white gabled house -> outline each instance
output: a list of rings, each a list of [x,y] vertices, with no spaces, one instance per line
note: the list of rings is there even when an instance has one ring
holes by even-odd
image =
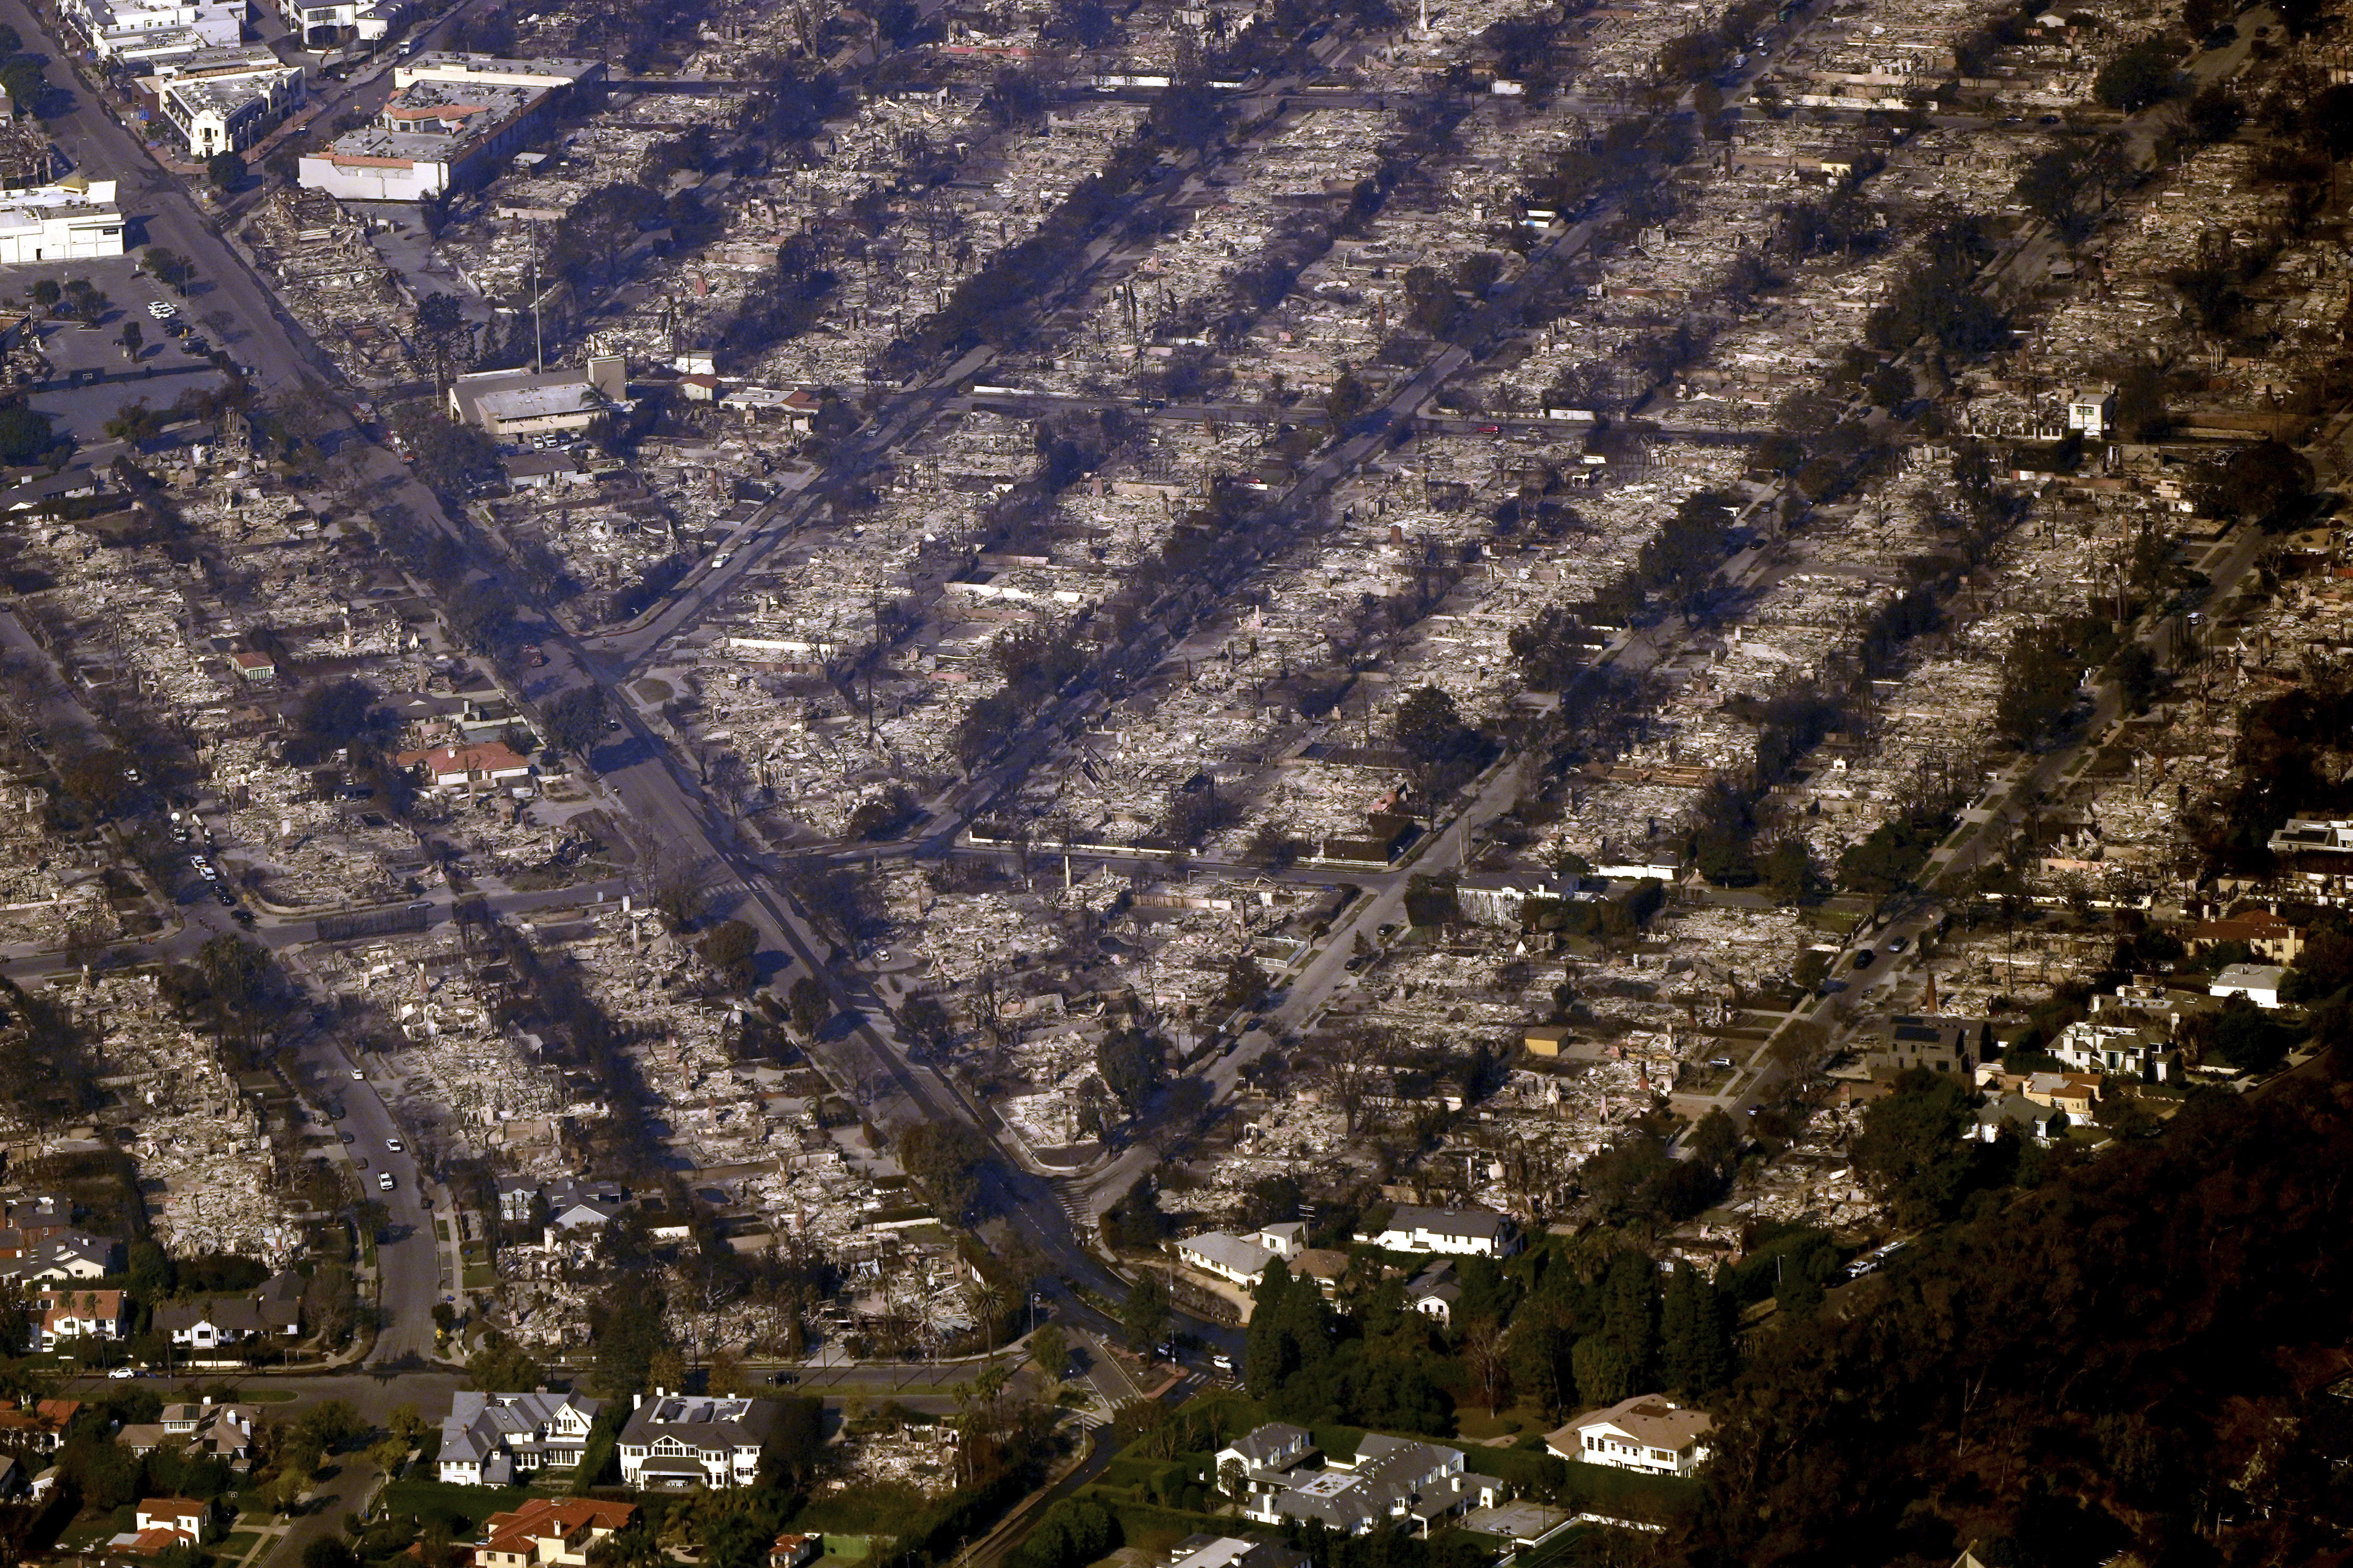
[[[1547,1436],[1546,1447],[1559,1458],[1651,1474],[1687,1477],[1708,1458],[1707,1438],[1714,1422],[1705,1412],[1678,1407],[1662,1395],[1637,1395],[1609,1408],[1577,1418]]]
[[[1228,1445],[1213,1457],[1214,1473],[1223,1479],[1230,1463],[1240,1467],[1243,1479],[1242,1513],[1265,1524],[1321,1520],[1327,1528],[1347,1535],[1364,1534],[1383,1524],[1416,1526],[1425,1534],[1432,1523],[1472,1507],[1492,1505],[1501,1494],[1503,1482],[1465,1470],[1462,1452],[1448,1447],[1377,1433],[1365,1435],[1353,1459],[1311,1467],[1307,1462],[1316,1452],[1308,1432],[1285,1423],[1269,1423]]]
[[[1398,1204],[1384,1229],[1373,1234],[1359,1233],[1357,1239],[1393,1252],[1503,1258],[1517,1252],[1522,1241],[1515,1223],[1507,1215],[1480,1207],[1431,1207]]]

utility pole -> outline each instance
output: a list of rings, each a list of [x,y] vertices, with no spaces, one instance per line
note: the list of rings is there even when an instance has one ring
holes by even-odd
[[[543,344],[541,318],[541,291],[538,270],[537,251],[538,218],[529,219],[530,245],[530,268],[533,334],[533,374],[543,374]]]

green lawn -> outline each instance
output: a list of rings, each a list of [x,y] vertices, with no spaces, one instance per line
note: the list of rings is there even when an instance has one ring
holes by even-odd
[[[397,1516],[416,1516],[425,1521],[438,1518],[462,1524],[470,1535],[491,1513],[513,1510],[530,1495],[527,1488],[491,1488],[458,1485],[412,1478],[390,1483],[383,1490],[381,1501],[385,1512]]]
[[[1515,1564],[1515,1568],[1554,1568],[1567,1561],[1570,1551],[1581,1538],[1595,1527],[1585,1525],[1577,1525],[1554,1537]]]
[[[216,1554],[225,1562],[232,1563],[241,1562],[262,1538],[257,1531],[237,1531],[232,1533],[214,1548]]]
[[[498,1281],[498,1274],[494,1267],[489,1264],[469,1263],[465,1268],[463,1276],[463,1287],[468,1289],[484,1289],[496,1288]]]

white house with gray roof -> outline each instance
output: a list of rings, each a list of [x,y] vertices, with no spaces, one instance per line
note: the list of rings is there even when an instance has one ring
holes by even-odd
[[[1479,1207],[1430,1207],[1402,1204],[1397,1205],[1388,1224],[1376,1234],[1360,1234],[1357,1238],[1392,1252],[1503,1258],[1516,1253],[1522,1242],[1516,1226],[1508,1215]]]
[[[529,1393],[486,1393],[460,1391],[454,1394],[451,1412],[441,1423],[438,1476],[445,1484],[512,1486],[543,1468],[570,1468],[578,1466],[590,1431],[605,1402],[578,1394],[541,1390]]]
[[[685,1489],[749,1485],[756,1477],[760,1456],[776,1412],[775,1402],[753,1398],[691,1395],[659,1391],[640,1398],[620,1432],[618,1443],[623,1483],[632,1487]]]
[[[1321,1520],[1328,1529],[1350,1535],[1366,1533],[1381,1524],[1412,1524],[1426,1533],[1430,1524],[1471,1507],[1492,1505],[1501,1494],[1501,1481],[1465,1470],[1462,1452],[1444,1446],[1377,1433],[1364,1436],[1353,1458],[1309,1465],[1316,1451],[1307,1432],[1288,1424],[1270,1423],[1229,1445],[1215,1456],[1216,1471],[1222,1476],[1229,1459],[1242,1466],[1244,1482],[1243,1513],[1266,1524]]]

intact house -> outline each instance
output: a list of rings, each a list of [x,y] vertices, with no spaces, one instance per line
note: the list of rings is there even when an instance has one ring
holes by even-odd
[[[823,1555],[822,1537],[806,1532],[787,1532],[779,1535],[771,1544],[768,1556],[769,1568],[806,1568]]]
[[[1522,1243],[1516,1226],[1509,1216],[1480,1207],[1429,1207],[1401,1204],[1396,1205],[1387,1225],[1377,1233],[1358,1235],[1357,1239],[1393,1252],[1504,1258],[1515,1253]]]
[[[307,48],[329,48],[348,37],[365,42],[383,39],[406,7],[396,0],[280,0],[280,11],[288,26]]]
[[[2279,992],[2286,975],[2284,966],[2245,963],[2228,965],[2220,972],[2210,984],[2210,994],[2219,998],[2242,996],[2263,1009],[2276,1009],[2282,1005]]]
[[[152,1558],[176,1548],[199,1548],[212,1531],[213,1506],[201,1500],[181,1498],[145,1499],[136,1506],[133,1529],[112,1535],[105,1544],[110,1551],[132,1556]]]
[[[85,1408],[79,1400],[43,1399],[11,1407],[0,1405],[0,1446],[40,1453],[54,1453],[61,1447]]]
[[[94,1280],[112,1272],[119,1246],[114,1241],[58,1227],[43,1227],[37,1237],[20,1232],[0,1234],[0,1278],[30,1284]]]
[[[1278,1258],[1287,1261],[1296,1258],[1305,1250],[1303,1224],[1294,1221],[1273,1224],[1244,1236],[1214,1230],[1177,1241],[1174,1247],[1180,1262],[1205,1273],[1245,1286],[1255,1284],[1263,1275],[1267,1264]]]
[[[646,1489],[686,1489],[748,1485],[754,1480],[776,1409],[770,1400],[690,1395],[657,1390],[652,1395],[640,1395],[618,1437],[623,1484]]]
[[[578,1466],[591,1429],[604,1402],[575,1394],[537,1391],[530,1393],[487,1393],[462,1391],[453,1394],[451,1412],[441,1423],[438,1479],[448,1484],[508,1486],[543,1468],[570,1468]]]
[[[37,1317],[36,1349],[46,1352],[57,1349],[64,1342],[76,1339],[121,1340],[127,1330],[128,1308],[124,1293],[119,1289],[72,1289],[52,1286],[31,1292],[26,1301]]]
[[[300,1333],[302,1324],[301,1305],[304,1283],[298,1274],[281,1272],[248,1295],[193,1301],[163,1303],[155,1308],[152,1318],[155,1330],[168,1333],[173,1345],[200,1352]]]
[[[199,1403],[178,1403],[164,1406],[157,1422],[124,1425],[117,1433],[117,1444],[136,1455],[157,1450],[220,1459],[236,1468],[248,1457],[259,1407],[228,1403],[215,1403],[208,1395]]]
[[[1430,1265],[1406,1285],[1404,1294],[1408,1309],[1451,1327],[1452,1315],[1463,1294],[1461,1287],[1453,1278],[1454,1265],[1448,1261],[1438,1261]]]
[[[1198,1533],[1179,1542],[1172,1550],[1168,1568],[1304,1568],[1310,1560],[1305,1553],[1278,1542]]]
[[[595,1543],[629,1526],[638,1512],[635,1504],[574,1499],[530,1499],[518,1510],[492,1514],[485,1521],[474,1552],[475,1568],[585,1568]]]
[[[427,786],[440,792],[470,791],[484,787],[509,787],[528,784],[533,770],[530,762],[501,742],[491,742],[470,745],[448,746],[396,753],[396,763],[415,769]]]
[[[138,1504],[134,1521],[134,1529],[142,1533],[152,1531],[170,1531],[181,1544],[201,1545],[208,1536],[213,1520],[212,1505],[199,1500],[182,1498],[146,1499]]]
[[[2125,1076],[2147,1081],[2168,1081],[2179,1068],[2179,1055],[2166,1029],[2089,1020],[2071,1022],[2050,1046],[2051,1055],[2076,1071]]]
[[[596,1233],[628,1210],[629,1203],[622,1188],[611,1184],[585,1183],[565,1184],[550,1189],[546,1194],[547,1218],[543,1230],[543,1244],[553,1249],[572,1232]]]
[[[1689,1476],[1707,1459],[1712,1419],[1705,1412],[1679,1408],[1662,1395],[1637,1395],[1609,1408],[1577,1418],[1547,1436],[1546,1445],[1556,1456],[1573,1460],[1658,1475]]]
[[[1319,1467],[1307,1463],[1318,1455],[1306,1431],[1285,1423],[1269,1423],[1220,1449],[1215,1457],[1215,1474],[1223,1479],[1235,1465],[1242,1477],[1241,1510],[1246,1515],[1268,1524],[1321,1520],[1327,1529],[1352,1535],[1409,1521],[1426,1533],[1430,1524],[1473,1506],[1492,1506],[1504,1483],[1482,1475],[1466,1473],[1460,1449],[1376,1433],[1364,1436],[1352,1460],[1328,1459]]]
[[[2256,908],[2240,913],[2195,924],[2185,933],[2188,946],[2193,953],[2228,943],[2243,943],[2251,952],[2273,963],[2294,965],[2310,937],[2308,928],[2279,916],[2274,910]]]

